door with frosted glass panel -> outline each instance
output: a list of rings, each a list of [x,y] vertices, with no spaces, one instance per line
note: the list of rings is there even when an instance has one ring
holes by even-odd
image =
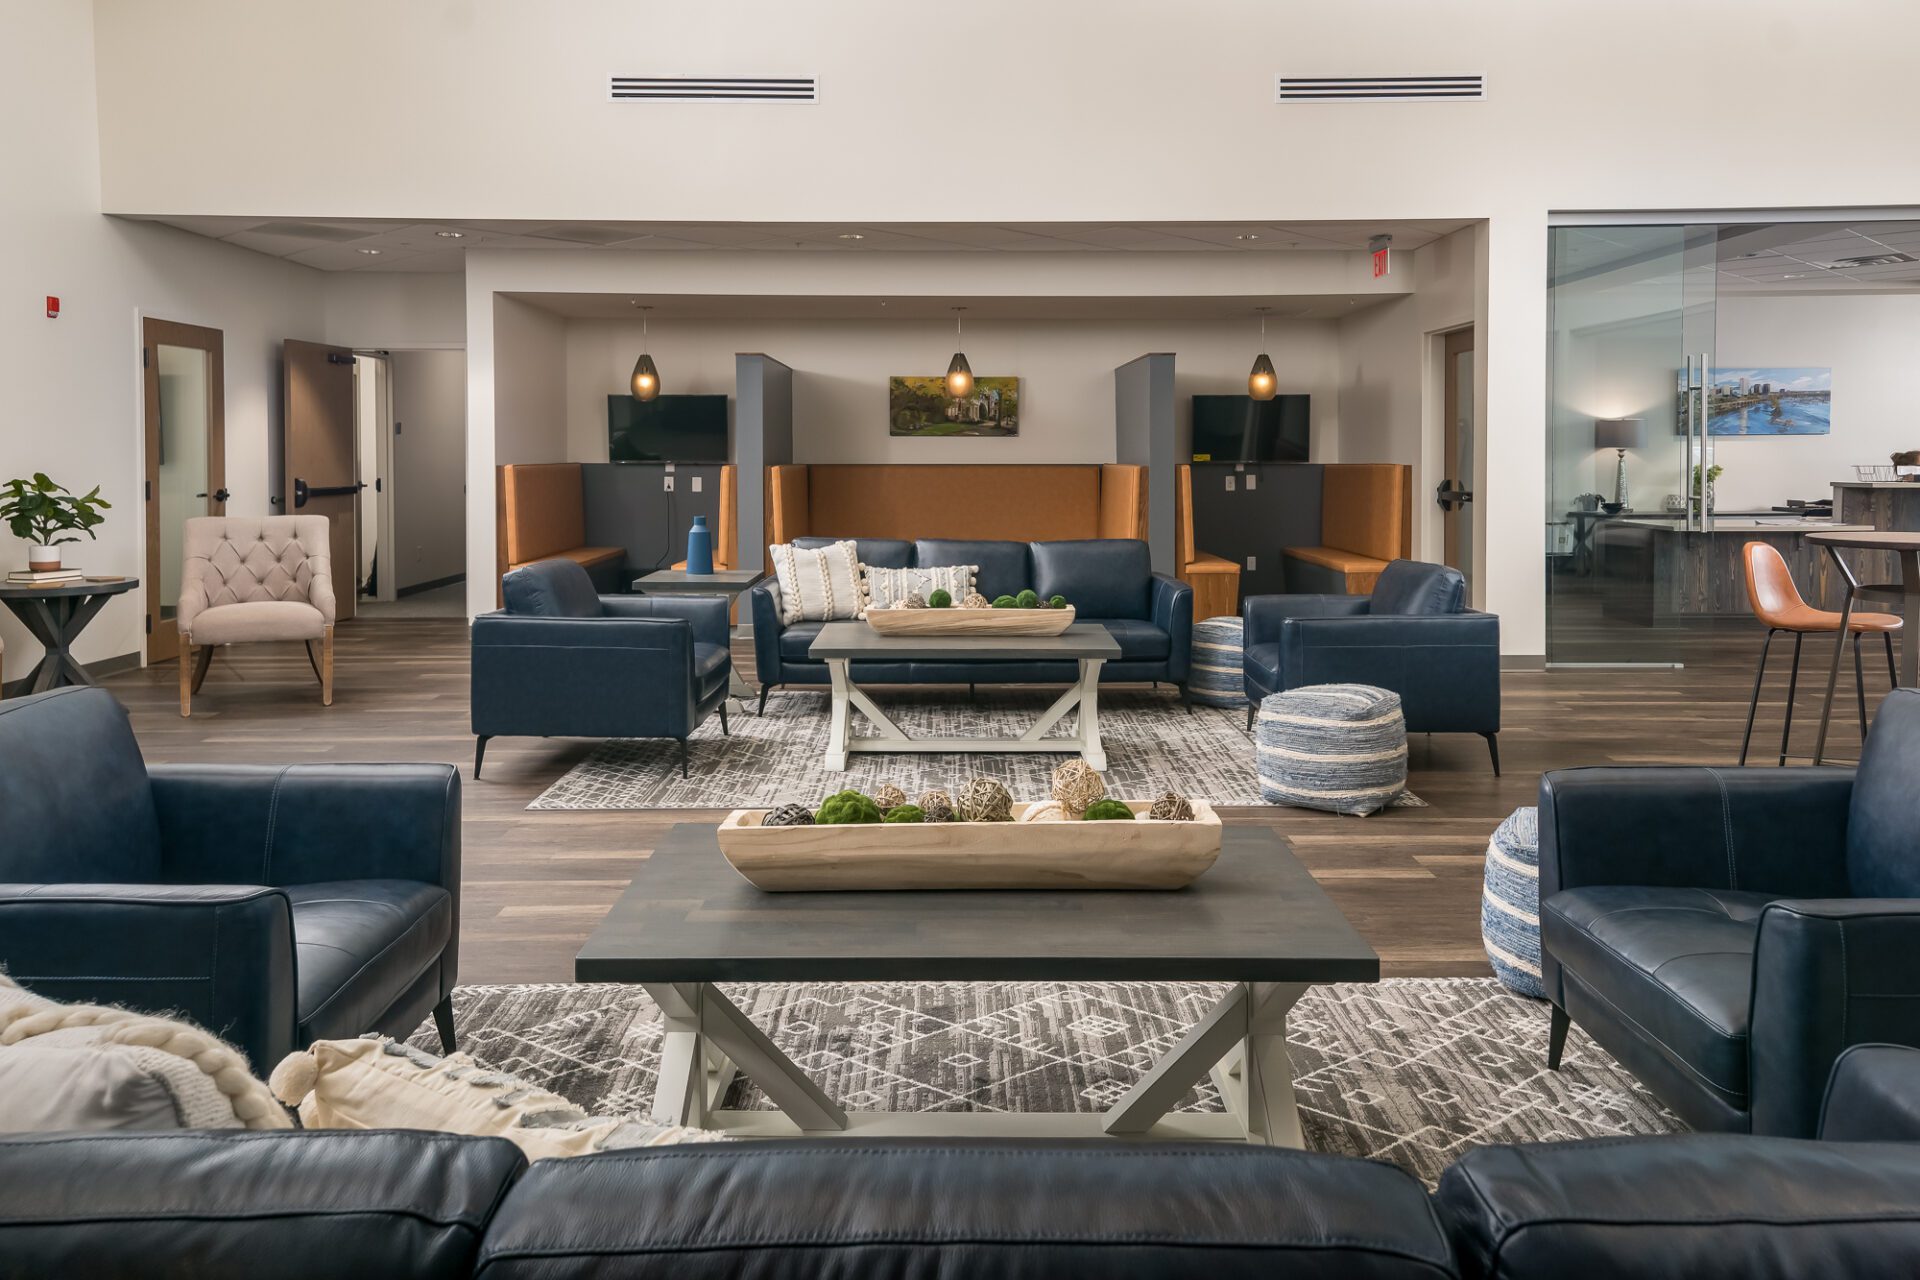
[[[147,660],[153,663],[178,656],[176,617],[184,560],[184,524],[188,517],[223,513],[229,494],[225,487],[223,337],[221,330],[150,318],[142,325],[145,447],[144,507],[147,532]]]

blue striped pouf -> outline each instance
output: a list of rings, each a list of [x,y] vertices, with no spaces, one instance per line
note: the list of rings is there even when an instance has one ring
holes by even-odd
[[[1497,827],[1487,850],[1482,905],[1482,939],[1495,976],[1511,990],[1530,997],[1543,998],[1538,900],[1538,810],[1530,806],[1517,809]]]
[[[1308,686],[1267,696],[1261,701],[1255,734],[1258,776],[1262,798],[1272,803],[1358,815],[1369,814],[1389,806],[1406,790],[1407,758],[1404,723],[1399,694],[1358,683]]]
[[[1246,706],[1243,648],[1243,621],[1240,617],[1222,616],[1193,623],[1192,648],[1188,689],[1192,701],[1210,706],[1236,708]]]

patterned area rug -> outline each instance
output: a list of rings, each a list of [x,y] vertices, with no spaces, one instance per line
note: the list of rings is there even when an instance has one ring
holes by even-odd
[[[676,744],[657,740],[617,740],[606,743],[534,799],[531,810],[725,809],[817,802],[843,787],[867,791],[891,782],[911,796],[930,788],[954,790],[976,774],[1002,781],[1016,800],[1044,798],[1062,754],[855,754],[846,772],[829,773],[821,766],[828,734],[828,695],[824,692],[776,692],[763,715],[732,715],[732,736],[722,736],[717,718],[710,718],[691,739],[691,777],[680,777]],[[1109,766],[1104,776],[1111,794],[1149,800],[1168,790],[1221,805],[1260,805],[1253,741],[1244,728],[1244,711],[1196,706],[1189,715],[1171,690],[1119,689],[1101,695],[1100,726]],[[1049,706],[1058,692],[1044,689],[982,689],[972,700],[942,691],[881,691],[875,700],[904,730],[918,736],[1014,736]],[[856,714],[855,735],[870,736],[873,728]],[[1068,716],[1053,736],[1072,734],[1076,717]],[[1423,804],[1408,793],[1399,804]]]
[[[1307,1143],[1311,1149],[1389,1161],[1432,1183],[1448,1164],[1473,1145],[1674,1132],[1683,1127],[1636,1080],[1575,1028],[1558,1074],[1545,1070],[1546,1005],[1509,994],[1492,979],[1405,979],[1312,988],[1291,1013],[1289,1039]],[[1222,988],[1198,984],[932,984],[736,985],[724,989],[832,1097],[851,1109],[917,1111],[1094,1111],[1110,1106],[1212,1005]],[[594,1114],[621,1114],[650,1108],[662,1042],[658,1009],[639,987],[557,984],[459,988],[454,995],[461,1047],[486,1063],[562,1094]],[[1208,1083],[1189,1093],[1179,1110],[1222,1111],[1218,1090]],[[737,1080],[728,1107],[767,1108],[757,1089]],[[438,1053],[430,1023],[412,1042]]]

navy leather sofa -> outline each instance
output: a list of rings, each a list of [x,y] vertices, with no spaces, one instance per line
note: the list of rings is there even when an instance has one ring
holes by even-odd
[[[1252,595],[1243,602],[1244,677],[1250,730],[1262,698],[1272,693],[1313,685],[1337,683],[1367,684],[1400,694],[1407,732],[1475,732],[1486,739],[1494,772],[1499,775],[1497,736],[1500,726],[1499,618],[1466,607],[1464,579],[1455,568],[1397,559],[1386,565],[1370,595]]]
[[[1920,1149],[1910,1118],[1920,1113],[1920,1072],[1904,1049],[1893,1060],[1853,1054],[1835,1075],[1833,1129],[1876,1128],[1882,1141],[1859,1143],[1706,1135],[1478,1148],[1449,1168],[1433,1196],[1408,1174],[1382,1163],[1268,1148],[1111,1142],[810,1140],[653,1148],[543,1161],[530,1168],[505,1140],[400,1132],[27,1136],[0,1140],[0,1270],[13,1280],[133,1280],[190,1275],[199,1280],[693,1280],[939,1277],[943,1280],[1269,1280],[1576,1280],[1749,1280],[1753,1277],[1908,1278],[1920,1271]]]
[[[182,1015],[240,1047],[261,1075],[315,1039],[410,1033],[431,1010],[448,1051],[453,1047],[452,1009],[459,936],[460,778],[449,766],[416,764],[144,765],[123,707],[104,690],[71,688],[0,703],[0,967],[30,990],[61,1001],[109,1003]]]
[[[860,563],[890,568],[977,565],[976,590],[990,599],[1032,588],[1044,599],[1059,594],[1075,606],[1077,621],[1102,622],[1121,649],[1120,659],[1103,664],[1101,682],[1169,682],[1186,694],[1191,641],[1192,591],[1188,585],[1152,570],[1147,543],[1129,538],[1030,542],[921,539],[917,541],[858,539]],[[749,591],[761,711],[771,690],[783,685],[828,685],[827,665],[806,656],[822,622],[781,623],[776,583],[770,578]],[[1024,683],[1067,684],[1078,678],[1074,662],[853,662],[851,676],[864,683],[917,684]],[[810,548],[832,545],[838,538],[796,537],[794,546]]]
[[[1547,773],[1540,788],[1540,880],[1544,983],[1554,1007],[1551,1061],[1556,1062],[1569,1018],[1579,1024],[1694,1128],[1791,1136],[1813,1134],[1830,1066],[1851,1043],[1868,1041],[1920,1044],[1920,691],[1892,692],[1880,707],[1858,768],[1589,768]]]
[[[571,560],[546,560],[511,571],[502,578],[504,609],[478,616],[471,627],[471,718],[476,741],[475,776],[478,780],[488,739],[500,735],[601,738],[672,738],[678,741],[682,774],[688,773],[688,736],[717,709],[725,733],[731,669],[729,603],[722,597],[601,596],[584,568]]]

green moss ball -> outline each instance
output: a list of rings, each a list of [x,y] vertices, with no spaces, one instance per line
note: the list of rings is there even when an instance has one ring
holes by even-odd
[[[873,799],[855,790],[844,790],[828,797],[821,804],[815,816],[816,825],[878,823],[882,821],[881,811]]]
[[[1048,602],[1049,607],[1056,609],[1063,609],[1067,607],[1068,603],[1064,596],[1056,594],[1051,597]]]
[[[1132,821],[1136,816],[1126,803],[1113,799],[1103,799],[1087,807],[1083,815],[1083,820],[1091,821],[1110,820],[1119,820]]]
[[[924,811],[918,806],[910,803],[898,805],[887,811],[882,820],[887,823],[920,823],[925,821]]]
[[[1030,589],[1020,591],[1015,598],[1015,604],[1019,607],[1025,609],[1038,608],[1039,598],[1036,592]]]
[[[952,595],[944,589],[936,589],[927,597],[927,603],[930,608],[947,608],[952,606]]]
[[[1011,608],[1016,607],[1016,601],[1015,597],[1008,595],[1002,595],[992,600],[992,607],[997,608]]]

